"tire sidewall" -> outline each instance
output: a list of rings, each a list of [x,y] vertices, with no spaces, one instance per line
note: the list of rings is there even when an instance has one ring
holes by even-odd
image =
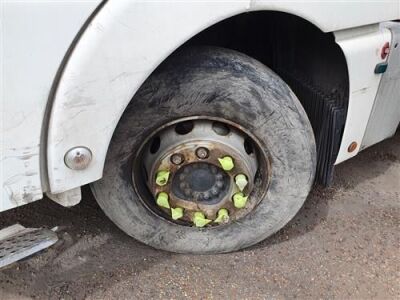
[[[143,85],[137,93],[124,113],[116,129],[110,145],[102,179],[93,185],[95,197],[107,215],[125,232],[139,240],[156,248],[177,252],[194,253],[206,253],[227,252],[240,249],[259,242],[282,228],[297,212],[304,202],[313,183],[316,161],[315,144],[312,130],[306,115],[298,100],[288,86],[272,71],[257,61],[244,55],[231,50],[216,48],[198,48],[179,53],[161,66]],[[255,136],[263,149],[269,155],[271,166],[269,187],[264,197],[252,212],[239,220],[226,225],[200,229],[195,227],[178,225],[158,216],[147,208],[136,193],[132,183],[132,167],[135,156],[144,140],[155,130],[166,123],[189,116],[206,116],[223,118],[244,127]]]

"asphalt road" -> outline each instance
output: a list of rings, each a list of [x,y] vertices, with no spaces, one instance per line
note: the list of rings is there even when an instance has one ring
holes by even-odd
[[[61,207],[47,199],[0,214],[0,228],[19,222],[25,226],[40,227],[50,227],[59,226],[60,241],[49,249],[0,271],[0,299],[152,299],[243,299],[288,298],[312,299],[323,298],[350,299],[400,299],[400,133],[393,138],[366,150],[353,159],[337,166],[334,186],[326,189],[316,187],[297,216],[280,232],[256,246],[236,253],[202,256],[173,254],[152,249],[128,237],[118,229],[106,218],[93,199],[88,188],[84,189],[84,198],[81,204],[71,209]]]

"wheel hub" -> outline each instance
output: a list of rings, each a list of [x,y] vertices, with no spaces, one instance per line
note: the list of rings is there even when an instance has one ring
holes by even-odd
[[[156,213],[163,212],[164,217],[180,224],[194,225],[198,227],[213,226],[234,221],[248,214],[258,203],[258,199],[251,196],[255,183],[258,166],[257,154],[258,150],[253,141],[243,132],[237,128],[214,120],[195,119],[171,124],[156,132],[142,148],[145,183],[153,198],[150,203],[155,203]]]
[[[172,181],[172,193],[177,197],[187,201],[197,202],[201,202],[205,204],[214,204],[219,202],[226,197],[229,191],[230,179],[229,175],[220,168],[212,164],[203,162],[189,164],[184,166],[178,170]]]

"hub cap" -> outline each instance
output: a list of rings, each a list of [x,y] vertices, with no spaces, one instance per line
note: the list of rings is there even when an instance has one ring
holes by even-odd
[[[230,124],[212,120],[195,119],[170,124],[155,132],[142,146],[138,156],[142,166],[143,176],[135,177],[134,184],[142,179],[143,184],[151,195],[147,202],[158,215],[180,224],[200,227],[207,226],[216,226],[234,221],[248,214],[258,203],[259,197],[253,197],[255,186],[266,186],[260,183],[260,178],[265,184],[265,177],[258,172],[259,167],[259,147],[250,137],[237,127]]]
[[[189,164],[184,166],[177,171],[172,181],[172,194],[180,199],[207,204],[216,204],[226,197],[230,189],[231,181],[229,175],[220,168],[212,164],[203,162]]]

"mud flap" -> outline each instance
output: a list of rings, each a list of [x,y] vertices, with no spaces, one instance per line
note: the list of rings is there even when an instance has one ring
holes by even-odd
[[[317,160],[316,181],[325,186],[329,186],[333,183],[334,164],[338,155],[345,124],[347,112],[347,104],[345,100],[348,97],[337,90],[332,91],[328,94],[318,87],[311,83],[311,81],[301,74],[291,71],[279,70],[279,75],[290,85],[302,104],[307,114],[314,131],[317,147]]]

